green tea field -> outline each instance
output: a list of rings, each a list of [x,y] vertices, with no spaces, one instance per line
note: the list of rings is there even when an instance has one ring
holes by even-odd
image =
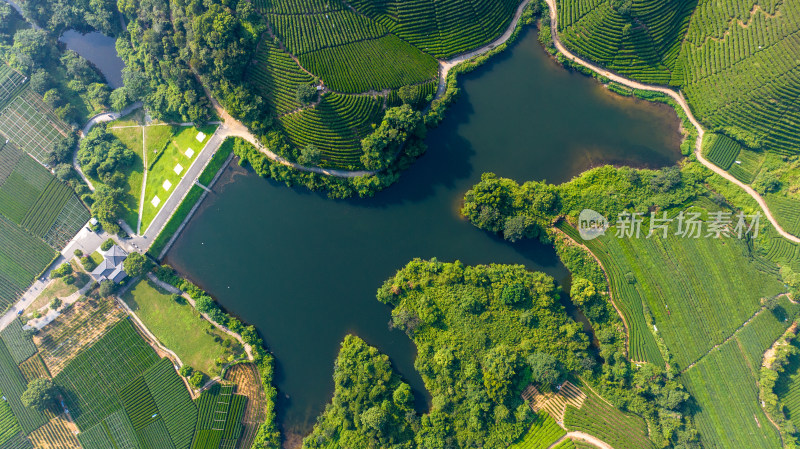
[[[11,144],[5,144],[0,150],[0,236],[0,310],[5,310],[31,283],[56,255],[56,251],[61,249],[89,219],[89,212],[68,186],[58,180],[48,171],[33,159]]]
[[[688,238],[670,235],[665,240],[657,234],[651,238],[617,238],[613,226],[605,236],[585,243],[592,252],[597,255],[610,276],[614,298],[630,327],[629,348],[632,359],[657,362],[661,359],[653,334],[653,326],[646,325],[649,314],[679,367],[684,368],[697,360],[711,348],[728,337],[760,308],[761,298],[781,293],[784,288],[772,270],[768,271],[751,260],[747,245],[738,239]],[[696,316],[703,316],[704,320],[697,320]]]

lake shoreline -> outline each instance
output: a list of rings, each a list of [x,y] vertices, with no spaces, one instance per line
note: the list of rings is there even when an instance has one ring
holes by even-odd
[[[462,94],[449,108],[442,124],[428,134],[429,151],[407,169],[398,182],[368,199],[331,200],[319,193],[261,178],[232,164],[218,181],[215,195],[208,196],[166,257],[168,262],[218,300],[227,312],[257,327],[276,357],[276,385],[279,390],[279,424],[285,433],[306,434],[334,390],[330,375],[338,347],[345,334],[355,333],[390,357],[393,365],[416,391],[426,391],[414,364],[416,348],[404,333],[386,330],[390,314],[375,298],[375,290],[413,257],[459,260],[468,265],[495,263],[522,264],[532,271],[544,271],[567,289],[569,274],[552,247],[533,242],[513,244],[474,228],[457,213],[464,193],[487,170],[519,180],[544,179],[554,183],[564,182],[594,166],[611,164],[650,168],[672,165],[680,160],[678,120],[671,108],[613,95],[599,83],[580,74],[565,70],[548,56],[539,43],[535,31],[528,28],[513,45],[489,63],[458,79]],[[560,98],[559,108],[544,111],[551,98]],[[527,86],[515,92],[514,86]]]

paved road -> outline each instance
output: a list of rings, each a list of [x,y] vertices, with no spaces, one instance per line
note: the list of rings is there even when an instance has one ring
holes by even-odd
[[[698,136],[695,147],[695,154],[698,161],[718,175],[740,187],[756,200],[767,218],[781,236],[795,243],[800,243],[800,238],[785,231],[772,214],[765,200],[750,186],[740,181],[724,170],[705,159],[701,153],[704,130],[693,114],[683,95],[671,89],[660,86],[646,84],[631,80],[609,71],[597,65],[580,58],[569,51],[562,43],[558,35],[557,20],[557,9],[555,0],[546,0],[550,10],[551,30],[554,44],[558,51],[571,60],[590,69],[595,72],[621,84],[637,89],[659,92],[667,95],[674,99],[682,108],[691,122],[698,132]]]
[[[0,331],[8,326],[17,316],[18,311],[23,310],[30,306],[46,286],[50,280],[50,271],[73,258],[75,249],[81,249],[84,254],[89,254],[98,249],[102,242],[111,237],[109,234],[104,233],[98,234],[87,230],[85,225],[79,232],[65,247],[61,252],[61,256],[50,265],[44,274],[31,285],[22,296],[19,301],[0,317]]]
[[[85,137],[91,129],[94,126],[99,123],[108,122],[116,120],[131,113],[137,109],[143,106],[143,102],[137,102],[130,105],[121,111],[119,112],[106,112],[98,114],[92,117],[81,130],[81,136]]]
[[[219,147],[228,135],[224,124],[219,126],[215,132],[209,139],[183,177],[147,228],[141,235],[133,235],[130,239],[125,241],[126,245],[132,246],[141,253],[147,250],[163,228],[182,201]]]

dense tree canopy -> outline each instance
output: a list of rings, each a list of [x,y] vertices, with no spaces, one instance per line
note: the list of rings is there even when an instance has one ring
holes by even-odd
[[[13,17],[17,14],[10,5],[6,3],[0,3],[0,44],[4,44],[7,45],[11,43],[13,35],[15,21]]]
[[[81,140],[77,158],[82,170],[88,175],[97,178],[113,187],[120,187],[113,184],[114,176],[134,161],[136,156],[134,152],[126,146],[115,136],[107,131],[103,126],[95,126],[85,138]]]
[[[490,172],[482,176],[481,181],[466,193],[462,214],[478,227],[492,232],[503,233],[506,239],[514,241],[524,238],[546,238],[545,230],[559,212],[560,204],[558,195],[554,186],[534,181],[527,182],[521,186],[512,180],[498,177]]]
[[[362,140],[362,148],[364,152],[361,161],[367,169],[376,170],[382,170],[387,168],[395,161],[402,146],[412,137],[420,140],[425,137],[426,129],[421,114],[408,105],[388,109],[380,125],[375,132]]]
[[[21,396],[21,401],[25,406],[41,412],[47,410],[54,402],[58,393],[58,389],[50,379],[39,378],[31,381]]]
[[[26,74],[30,74],[33,70],[47,67],[48,63],[54,59],[58,53],[53,41],[51,40],[46,31],[39,29],[29,28],[17,31],[14,36],[14,43],[9,55],[9,61],[12,66]]]
[[[136,277],[144,275],[152,268],[152,264],[147,257],[137,252],[133,252],[124,260],[123,267],[127,275],[132,277]]]
[[[587,172],[569,182],[557,186],[535,181],[526,182],[521,185],[512,179],[500,178],[491,173],[483,174],[480,181],[465,194],[462,212],[476,227],[497,233],[502,233],[507,240],[515,241],[524,238],[549,239],[547,232],[554,220],[561,216],[576,217],[584,209],[591,209],[599,212],[612,221],[624,210],[629,208],[636,212],[646,213],[656,207],[662,209],[673,205],[682,204],[696,195],[696,187],[702,180],[702,176],[695,172],[693,166],[682,171],[676,167],[670,167],[660,170],[639,170],[623,167],[604,166]]]
[[[27,0],[21,3],[23,14],[44,28],[51,30],[56,35],[67,29],[75,29],[85,32],[96,30],[108,35],[116,35],[120,27],[120,23],[116,15],[117,11],[116,2],[112,0]]]
[[[691,422],[688,395],[674,377],[674,367],[668,372],[652,365],[636,368],[627,358],[625,328],[607,297],[608,287],[607,279],[600,266],[590,253],[554,229],[555,221],[564,216],[574,220],[584,208],[600,212],[613,222],[621,211],[632,211],[646,214],[651,211],[685,204],[704,191],[702,183],[707,175],[699,171],[695,163],[681,168],[674,167],[657,170],[643,170],[605,166],[588,171],[568,182],[557,186],[536,182],[521,184],[489,173],[482,176],[481,181],[466,193],[462,213],[480,228],[503,234],[509,240],[534,237],[545,238],[553,242],[559,257],[573,275],[570,293],[572,302],[581,309],[590,322],[597,339],[600,370],[593,357],[580,360],[578,370],[595,381],[605,397],[611,397],[616,405],[640,415],[646,419],[651,430],[651,439],[660,447],[671,446],[686,448],[697,448],[697,433]],[[564,364],[555,354],[535,353],[526,358],[532,379],[546,384],[577,368]],[[502,296],[515,297],[504,291]]]
[[[105,230],[112,234],[118,233],[120,229],[118,222],[124,211],[122,203],[125,194],[123,190],[118,188],[112,188],[107,186],[101,185],[96,190],[93,195],[93,200],[91,208],[92,215],[99,221]]]
[[[118,5],[119,9],[129,20],[127,28],[129,39],[118,39],[117,44],[117,51],[126,64],[123,76],[128,101],[143,100],[153,116],[162,120],[204,122],[210,118],[209,103],[199,82],[192,73],[186,48],[186,24],[180,20],[184,15],[186,10],[183,5],[171,4],[165,0],[119,0]]]
[[[466,267],[460,263],[413,260],[378,291],[378,300],[393,306],[392,325],[405,331],[415,342],[418,352],[415,365],[433,398],[431,412],[423,417],[415,440],[418,447],[505,447],[526,430],[531,416],[518,393],[532,381],[555,382],[548,369],[580,370],[584,359],[589,358],[588,340],[580,325],[569,319],[559,301],[560,291],[552,278],[541,273],[528,272],[521,266],[498,265]],[[553,362],[544,366],[538,362],[541,357]]]
[[[59,118],[68,124],[75,126],[82,125],[89,115],[106,107],[109,101],[108,88],[102,75],[87,60],[71,50],[62,51],[63,47],[59,47],[55,37],[43,29],[39,29],[16,26],[12,46],[5,51],[5,58],[13,68],[30,77],[30,86],[33,91],[45,97],[45,103],[51,107]]]
[[[345,447],[354,449],[381,448],[413,448],[414,430],[419,427],[419,419],[414,411],[412,393],[409,385],[401,381],[400,377],[392,368],[389,358],[357,337],[348,335],[343,342],[335,365],[334,378],[335,389],[332,403],[328,405],[309,436],[303,441],[303,448],[324,448],[334,441],[337,447]]]

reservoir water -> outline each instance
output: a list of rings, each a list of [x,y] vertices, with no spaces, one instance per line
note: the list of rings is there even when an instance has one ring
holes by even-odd
[[[74,51],[94,64],[97,68],[105,77],[110,87],[113,89],[123,86],[122,73],[125,64],[118,55],[115,46],[116,39],[97,32],[92,32],[84,34],[74,30],[67,30],[59,37],[59,41],[64,43],[69,49]]]
[[[613,95],[592,79],[562,69],[541,49],[534,31],[527,32],[510,49],[485,66],[461,78],[462,95],[439,128],[429,133],[427,153],[393,186],[369,200],[334,201],[303,189],[291,189],[236,166],[229,167],[168,255],[167,261],[214,296],[229,312],[256,326],[277,358],[280,424],[288,435],[305,434],[331,397],[333,363],[344,335],[355,333],[390,356],[394,365],[419,393],[425,389],[413,366],[415,349],[404,333],[388,330],[389,309],[375,300],[375,292],[382,282],[415,257],[452,261],[458,259],[466,264],[511,263],[546,272],[565,284],[570,276],[551,248],[532,241],[511,244],[479,230],[460,218],[458,211],[463,195],[487,170],[522,181],[533,179],[563,182],[591,167],[608,163],[648,167],[669,166],[679,159],[679,122],[671,108]]]

